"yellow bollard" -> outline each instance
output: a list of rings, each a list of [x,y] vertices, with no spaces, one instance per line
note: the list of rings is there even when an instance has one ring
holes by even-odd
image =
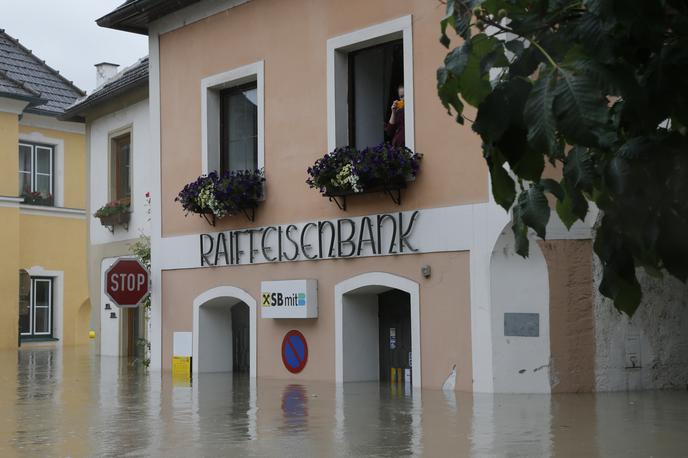
[[[96,334],[95,331],[91,330],[90,330],[88,334],[89,339],[94,339],[96,338]]]

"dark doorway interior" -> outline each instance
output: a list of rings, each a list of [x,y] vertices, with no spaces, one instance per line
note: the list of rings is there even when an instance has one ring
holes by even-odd
[[[249,336],[249,307],[243,303],[239,303],[232,307],[231,313],[233,348],[233,373],[249,373],[249,368],[250,347]]]
[[[136,308],[123,309],[126,310],[127,336],[127,348],[126,352],[127,356],[133,358],[139,355],[138,339],[140,334],[140,311],[138,307]]]
[[[378,295],[379,311],[379,353],[380,381],[389,382],[403,382],[408,372],[410,378],[411,360],[411,328],[410,305],[410,294],[397,290],[392,290]],[[396,379],[392,379],[392,368]]]

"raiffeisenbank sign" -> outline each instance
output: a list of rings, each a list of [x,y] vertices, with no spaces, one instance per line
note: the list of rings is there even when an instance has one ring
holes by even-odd
[[[317,280],[313,279],[305,279],[301,280],[267,281],[261,282],[261,318],[316,318],[318,314],[317,297]]]

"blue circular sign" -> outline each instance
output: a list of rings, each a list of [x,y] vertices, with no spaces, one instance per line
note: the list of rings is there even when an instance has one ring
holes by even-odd
[[[290,330],[285,336],[282,343],[282,361],[287,370],[293,373],[300,373],[304,368],[308,359],[308,348],[306,340],[302,333],[296,330]]]

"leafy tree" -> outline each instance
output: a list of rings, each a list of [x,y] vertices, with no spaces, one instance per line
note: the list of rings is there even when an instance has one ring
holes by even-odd
[[[654,276],[667,272],[685,282],[688,275],[688,92],[688,2],[684,0],[446,0],[446,15],[441,22],[441,44],[450,49],[450,30],[460,37],[460,45],[450,50],[437,73],[438,93],[443,104],[460,125],[464,123],[464,102],[478,109],[471,128],[481,136],[483,155],[489,168],[495,202],[511,212],[517,253],[528,256],[528,229],[545,239],[550,212],[548,193],[556,202],[556,212],[567,227],[586,216],[592,201],[601,211],[595,234],[594,249],[604,266],[600,292],[613,300],[616,308],[632,316],[641,300],[641,288],[635,274],[639,266]],[[562,169],[561,180],[542,178],[546,162]]]

